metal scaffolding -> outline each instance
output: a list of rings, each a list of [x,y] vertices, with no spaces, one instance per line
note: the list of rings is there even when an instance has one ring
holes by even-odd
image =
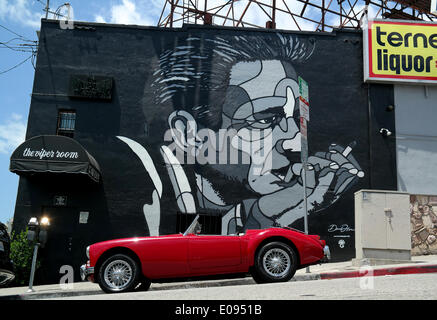
[[[437,16],[430,13],[430,0],[208,0],[165,0],[158,24],[159,27],[177,27],[183,24],[201,24],[240,27],[245,27],[329,32],[334,28],[346,28],[359,29],[362,18],[367,13],[369,19],[376,18],[433,21],[437,20]]]

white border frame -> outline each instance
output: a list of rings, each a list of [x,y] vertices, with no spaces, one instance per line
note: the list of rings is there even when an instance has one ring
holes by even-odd
[[[431,4],[430,13],[433,14],[437,15],[437,0],[431,0]]]
[[[416,23],[435,25],[437,31],[437,22],[423,21],[400,20],[386,19],[373,19],[365,22],[362,28],[363,32],[363,44],[364,76],[364,82],[369,83],[402,83],[422,85],[425,84],[430,84],[437,85],[437,80],[431,80],[409,79],[383,78],[374,77],[370,77],[369,55],[371,54],[369,51],[368,22],[386,22],[403,23],[418,24]],[[432,0],[433,2],[437,4],[437,0]]]

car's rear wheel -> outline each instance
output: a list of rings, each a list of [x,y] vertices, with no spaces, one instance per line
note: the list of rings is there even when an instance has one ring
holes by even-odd
[[[135,289],[139,282],[141,270],[137,262],[130,256],[123,254],[116,254],[106,259],[101,265],[98,272],[98,282],[102,290],[108,293],[118,293],[131,291]]]
[[[280,282],[289,281],[295,274],[297,267],[297,255],[293,248],[282,242],[270,242],[261,247],[255,258],[255,264],[252,270],[252,276],[257,283]]]

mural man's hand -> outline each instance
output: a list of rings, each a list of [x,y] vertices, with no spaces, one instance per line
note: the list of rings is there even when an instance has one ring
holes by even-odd
[[[319,152],[314,155],[325,160],[325,167],[321,169],[318,175],[319,179],[328,172],[334,172],[335,178],[333,181],[334,185],[329,186],[333,193],[333,202],[359,178],[364,177],[364,173],[351,152],[353,147],[355,146],[355,142],[344,148],[341,145],[331,144],[328,152]]]
[[[298,182],[290,186],[273,193],[260,197],[258,201],[258,208],[265,217],[272,219],[272,224],[279,225],[288,226],[298,219],[303,217],[304,212],[303,207],[303,193],[302,184]],[[322,167],[325,168],[329,161],[312,156],[312,160],[320,165],[314,166],[314,169],[307,172],[307,197],[308,209],[311,210],[317,204],[321,203],[335,176],[334,172],[327,171],[321,176],[317,176]],[[301,166],[295,166],[293,171],[303,167]]]
[[[353,145],[350,145],[346,148],[333,144],[329,148],[329,152],[319,152],[308,158],[308,168],[306,177],[307,193],[307,204],[308,210],[321,209],[320,205],[325,200],[325,196],[328,192],[332,192],[332,196],[327,205],[331,204],[337,200],[343,192],[355,182],[359,178],[363,177],[364,173],[351,153]],[[289,225],[298,219],[303,217],[303,197],[301,184],[297,184],[266,196],[260,198],[259,205],[262,212],[265,216],[275,217],[275,224],[284,225]],[[294,174],[302,176],[302,164],[295,164],[293,167]]]

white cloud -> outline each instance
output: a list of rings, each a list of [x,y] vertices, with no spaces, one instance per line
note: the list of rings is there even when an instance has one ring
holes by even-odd
[[[136,4],[128,0],[123,0],[122,4],[113,6],[111,10],[111,18],[112,22],[119,24],[128,24],[147,25],[151,25],[152,21],[148,17],[144,17],[138,10]]]
[[[21,115],[14,113],[12,113],[10,117],[4,123],[0,124],[0,153],[9,154],[25,140],[26,124]]]
[[[128,24],[152,26],[156,26],[158,21],[158,9],[162,9],[163,1],[156,0],[148,1],[122,0],[122,1],[114,5],[108,11],[110,16],[105,16],[105,14],[96,14],[94,17],[96,22],[105,23],[124,24]]]
[[[104,17],[100,15],[96,15],[95,17],[95,21],[99,23],[107,23],[107,22],[104,18]]]
[[[40,28],[40,20],[43,15],[42,13],[35,12],[31,9],[32,7],[32,2],[28,0],[0,0],[0,20],[7,20],[22,24],[23,25],[35,28]]]
[[[276,16],[276,25],[277,29],[292,30],[311,31],[315,31],[317,27],[317,23],[295,16],[293,19],[288,12],[286,13],[279,11]],[[295,2],[288,6],[288,8],[292,13],[296,14],[300,14],[303,8],[303,3]],[[307,6],[305,12],[304,17],[310,18],[314,20],[313,13],[313,7]],[[283,7],[282,9],[287,11],[287,8]]]

